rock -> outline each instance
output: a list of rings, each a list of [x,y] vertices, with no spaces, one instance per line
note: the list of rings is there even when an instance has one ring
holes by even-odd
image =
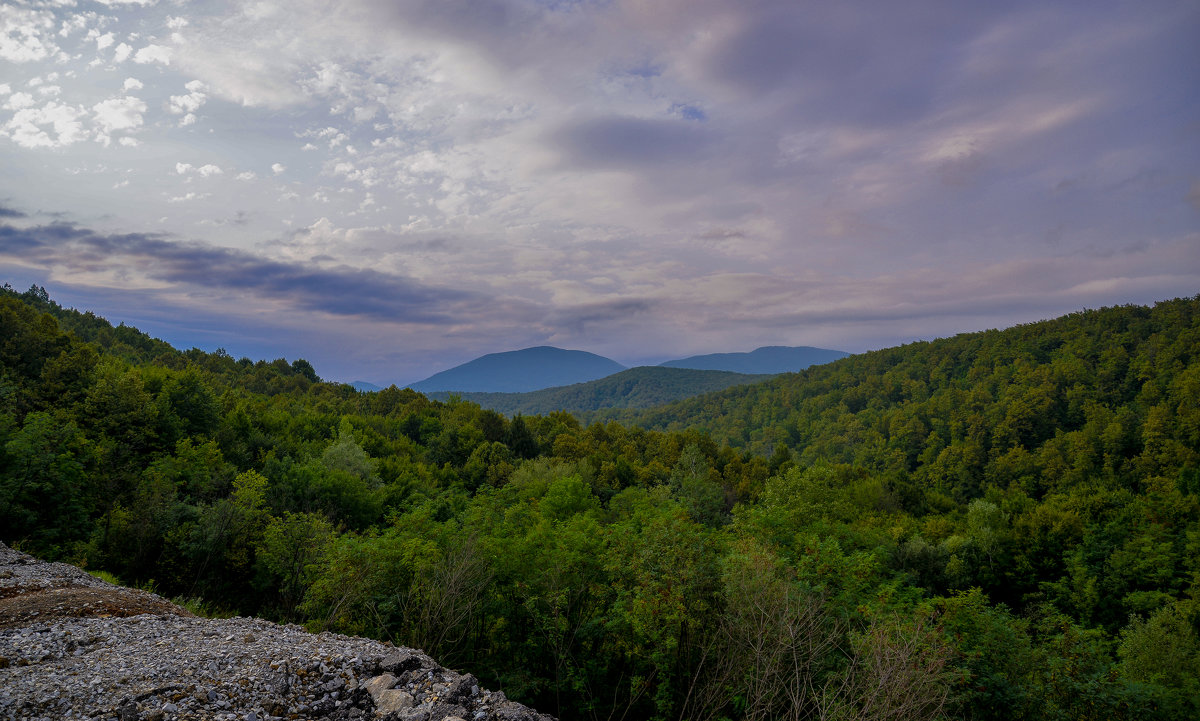
[[[437,665],[432,660],[422,652],[411,649],[401,648],[385,657],[379,667],[384,671],[396,674],[400,674],[414,670],[431,668]]]
[[[413,707],[415,705],[415,701],[412,695],[406,691],[395,689],[386,689],[373,696],[376,710],[385,714],[399,711]]]
[[[371,679],[365,684],[365,688],[373,699],[377,700],[380,693],[385,690],[392,689],[396,684],[398,679],[393,675],[389,673],[385,673]]]
[[[312,634],[298,626],[280,625],[253,618],[197,619],[162,598],[148,604],[149,593],[109,585],[69,565],[44,563],[0,544],[0,697],[0,720],[25,721],[66,718],[112,721],[159,721],[203,719],[277,721],[443,721],[447,718],[477,721],[554,721],[479,687],[476,677],[445,669],[422,651],[330,633]],[[62,590],[102,595],[54,595]],[[44,611],[35,620],[32,611]]]
[[[438,702],[430,709],[430,718],[445,721],[452,718],[457,718],[461,721],[466,721],[462,718],[470,714],[463,706]]]
[[[450,701],[459,702],[468,699],[477,694],[472,692],[472,688],[478,689],[478,681],[471,673],[460,676],[447,686],[443,694],[446,699]]]

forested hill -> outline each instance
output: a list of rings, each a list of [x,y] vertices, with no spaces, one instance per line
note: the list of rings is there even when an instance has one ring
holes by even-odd
[[[644,420],[673,430],[579,421],[565,413],[510,418],[458,399],[443,403],[395,386],[372,394],[321,381],[303,361],[257,362],[173,348],[90,315],[60,309],[39,289],[21,293],[0,291],[0,541],[50,560],[64,560],[158,592],[200,612],[259,616],[416,647],[515,699],[562,718],[679,721],[790,719],[1191,721],[1200,711],[1200,298],[1081,313],[1052,321],[856,356],[796,374],[651,411]]]
[[[209,353],[196,348],[182,351],[135,328],[122,324],[115,326],[92,312],[63,307],[51,299],[45,289],[35,285],[27,291],[18,293],[5,283],[0,289],[0,297],[17,302],[5,308],[7,338],[0,340],[10,346],[26,346],[12,350],[16,355],[28,359],[53,346],[70,346],[72,353],[80,354],[74,362],[89,364],[98,361],[97,351],[108,357],[133,365],[151,365],[178,370],[189,368],[205,373],[218,388],[236,387],[242,390],[269,395],[302,391],[321,381],[308,360],[297,359],[289,363],[286,359],[252,361],[248,358],[235,359],[222,349]],[[25,327],[24,320],[30,313],[47,315],[54,319],[54,325],[39,321],[34,328]],[[84,344],[70,343],[64,332]],[[337,391],[344,394],[352,389],[348,388]]]
[[[751,386],[743,386],[620,417],[651,429],[704,429],[716,439],[766,455],[780,448],[795,449],[800,462],[832,461],[910,476],[924,487],[953,487],[970,496],[990,483],[1004,487],[1017,480],[1032,486],[1077,482],[1098,473],[1128,478],[1156,473],[1158,469],[1197,465],[1200,434],[1200,299],[1163,301],[1153,307],[1127,306],[1080,312],[1052,320],[865,353]]]
[[[433,392],[426,394],[431,398],[445,401],[453,395],[506,415],[542,415],[561,410],[574,414],[586,422],[589,411],[610,408],[646,408],[743,384],[756,383],[768,379],[770,375],[755,375],[721,371],[644,366],[629,369],[596,380],[523,393],[465,393]]]

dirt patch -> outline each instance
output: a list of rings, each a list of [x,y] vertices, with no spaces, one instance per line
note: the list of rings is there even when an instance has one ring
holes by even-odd
[[[0,597],[0,628],[24,627],[37,623],[50,622],[58,618],[104,617],[124,617],[144,614],[192,616],[190,612],[153,595],[135,590],[116,588],[68,587],[15,589],[11,587],[4,589],[7,597]]]

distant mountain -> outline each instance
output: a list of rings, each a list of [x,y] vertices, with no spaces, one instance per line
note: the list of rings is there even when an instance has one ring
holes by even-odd
[[[520,350],[489,354],[442,372],[407,387],[423,393],[441,391],[464,392],[495,392],[518,393],[594,380],[625,370],[624,366],[608,358],[583,351],[559,349],[548,345]]]
[[[576,413],[612,408],[621,409],[643,409],[739,385],[764,381],[774,376],[740,374],[731,372],[644,366],[622,371],[597,380],[521,393],[468,393],[432,392],[427,395],[433,399],[446,400],[451,394],[506,415],[541,415],[560,410]]]
[[[849,356],[847,352],[804,346],[797,347],[775,346],[765,346],[750,352],[708,354],[667,361],[658,365],[665,367],[729,371],[747,374],[776,374],[788,372],[797,372],[811,366],[823,364]]]
[[[382,390],[382,387],[365,381],[355,381],[348,383],[357,390],[363,392],[374,392]]]

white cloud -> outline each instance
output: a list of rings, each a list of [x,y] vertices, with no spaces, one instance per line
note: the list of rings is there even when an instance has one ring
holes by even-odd
[[[16,92],[11,95],[4,105],[5,109],[18,110],[34,106],[36,102],[32,94],[24,92]]]
[[[202,193],[189,192],[180,196],[173,196],[168,198],[167,202],[172,203],[178,203],[204,199],[210,197],[210,194]]]
[[[146,6],[151,6],[156,4],[157,0],[94,0],[99,3],[108,6],[125,6],[129,5]]]
[[[169,17],[166,23],[167,27],[173,30],[177,30],[189,25],[189,21],[185,18],[181,17]]]
[[[280,163],[275,163],[270,167],[275,175],[279,175],[286,171],[286,166]]]
[[[192,80],[184,86],[189,92],[185,95],[176,95],[170,96],[167,105],[168,112],[178,115],[192,114],[206,103],[207,97],[204,91],[206,87],[202,81]]]
[[[0,4],[0,60],[16,63],[23,63],[41,60],[58,53],[58,48],[50,38],[55,22],[53,13],[14,6],[8,3]]]
[[[194,172],[203,177],[209,177],[223,174],[223,169],[214,164],[207,164],[197,167],[189,163],[177,162],[175,166],[176,173],[180,175],[187,175]]]
[[[104,100],[93,107],[94,119],[97,126],[97,139],[107,145],[110,141],[109,135],[115,131],[125,131],[134,130],[142,126],[144,121],[143,114],[147,108],[146,104],[141,99],[129,96]]]
[[[133,137],[127,136],[122,136],[118,141],[120,145],[128,147],[135,147],[141,144],[140,141]]]
[[[192,125],[197,122],[197,115],[190,113],[188,113],[180,119],[179,126],[184,127]]]
[[[144,88],[144,84],[139,80],[133,77],[125,78],[123,85],[123,89],[127,91],[132,90],[139,90]]]
[[[94,38],[97,46],[97,50],[103,50],[111,46],[115,41],[114,33],[108,32],[102,35],[98,35]]]
[[[11,93],[11,86],[6,83],[0,83],[0,95],[7,95]]]
[[[90,20],[95,17],[95,13],[81,13],[70,18],[63,20],[58,34],[62,37],[68,37],[72,34],[84,28]]]
[[[85,114],[79,109],[52,101],[40,108],[25,107],[17,111],[4,127],[4,133],[17,145],[27,148],[60,148],[85,139],[86,134],[79,119]]]
[[[135,63],[141,64],[160,63],[164,65],[169,65],[171,60],[172,53],[170,48],[160,45],[152,44],[138,50],[133,59]]]
[[[122,63],[126,61],[133,51],[132,47],[122,41],[114,50],[114,55],[113,59],[115,63]]]
[[[251,171],[246,171],[239,173],[235,178],[240,181],[248,181],[253,180],[257,177],[255,173]]]

